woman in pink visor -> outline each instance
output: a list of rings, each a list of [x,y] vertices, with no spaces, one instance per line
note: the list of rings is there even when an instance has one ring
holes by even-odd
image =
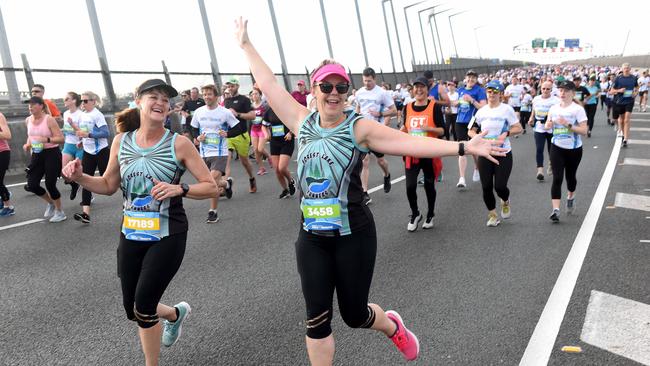
[[[247,31],[247,22],[240,18],[236,21],[237,39],[246,56],[254,78],[265,93],[271,107],[290,130],[297,136],[298,158],[298,184],[301,196],[302,228],[295,243],[297,263],[307,310],[306,339],[308,355],[312,365],[332,365],[335,349],[331,326],[333,294],[336,289],[340,313],[345,323],[350,327],[375,329],[389,337],[407,360],[415,360],[419,352],[418,338],[408,329],[399,314],[393,310],[385,311],[378,305],[368,301],[376,254],[377,242],[374,220],[369,208],[361,203],[363,191],[360,178],[363,159],[370,149],[386,154],[411,156],[425,158],[469,154],[480,155],[497,162],[491,155],[504,156],[503,150],[495,147],[480,135],[464,143],[412,136],[366,119],[352,111],[344,111],[350,80],[343,66],[331,60],[324,60],[311,74],[311,92],[316,101],[316,111],[312,112],[296,101],[277,81],[272,72],[250,42]]]

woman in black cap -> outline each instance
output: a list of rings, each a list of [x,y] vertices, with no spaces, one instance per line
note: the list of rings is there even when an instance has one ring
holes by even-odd
[[[78,183],[86,189],[97,194],[111,195],[120,187],[123,193],[123,212],[122,229],[118,251],[118,271],[121,282],[124,308],[129,319],[137,322],[141,342],[147,365],[157,365],[162,334],[162,342],[166,347],[174,344],[180,335],[182,322],[191,312],[190,306],[184,302],[171,307],[158,302],[180,266],[184,255],[188,228],[188,224],[182,203],[182,197],[201,199],[214,197],[218,194],[216,185],[194,146],[189,140],[165,129],[163,124],[170,107],[169,99],[179,94],[174,88],[160,79],[147,80],[138,88],[136,100],[137,109],[127,109],[117,115],[116,124],[118,135],[113,139],[108,166],[103,176],[97,177],[82,173],[81,161],[75,160],[64,167],[63,173],[65,177]],[[189,185],[179,181],[186,168],[195,177],[198,183]],[[159,324],[159,317],[164,319],[164,330]]]

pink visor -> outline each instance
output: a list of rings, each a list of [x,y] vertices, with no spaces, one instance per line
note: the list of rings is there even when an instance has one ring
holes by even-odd
[[[350,79],[345,69],[339,64],[327,64],[316,71],[316,73],[312,76],[311,80],[312,86],[316,82],[322,81],[322,80],[331,75],[338,75],[344,78],[348,82],[350,82]]]

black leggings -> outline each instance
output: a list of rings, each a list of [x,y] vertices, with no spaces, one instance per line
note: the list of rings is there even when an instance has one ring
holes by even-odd
[[[157,242],[144,242],[128,240],[121,234],[117,252],[118,266],[118,274],[120,278],[123,297],[123,306],[129,320],[136,321],[141,328],[151,328],[158,322],[157,306],[164,292],[181,265],[184,255],[186,246],[187,232],[183,232],[165,237]]]
[[[538,132],[534,132],[536,148],[536,160],[538,168],[542,168],[544,159],[544,146],[546,143],[547,150],[550,157],[552,134],[543,132],[543,133]]]
[[[428,208],[427,217],[433,217],[436,198],[434,171],[433,163],[432,159],[419,159],[418,163],[411,163],[411,168],[405,168],[406,184],[406,193],[412,213],[415,216],[419,212],[417,200],[417,181],[420,170],[423,170],[424,180],[424,187],[427,199]]]
[[[553,179],[551,193],[552,199],[561,199],[561,189],[563,181],[563,177],[566,171],[567,188],[569,192],[575,192],[577,183],[576,175],[579,164],[581,160],[583,151],[582,147],[575,149],[564,149],[554,145],[551,148],[550,158],[552,163]]]
[[[526,130],[528,121],[530,119],[531,113],[530,111],[520,111],[520,123],[524,131]]]
[[[101,150],[95,155],[84,152],[82,160],[82,169],[83,173],[92,176],[94,176],[96,170],[99,170],[100,175],[103,175],[106,169],[110,155],[110,149],[108,146]],[[83,188],[82,193],[82,197],[81,206],[89,206],[91,203],[92,193]]]
[[[510,192],[507,186],[508,181],[512,168],[513,161],[511,152],[507,152],[506,156],[500,157],[495,157],[499,162],[499,166],[484,157],[479,157],[478,162],[478,168],[480,175],[483,193],[483,198],[487,208],[490,212],[496,208],[496,202],[493,191],[496,191],[497,195],[504,201],[508,201]]]
[[[598,104],[585,104],[584,108],[587,116],[588,130],[591,131],[594,125],[594,120],[597,109]]]
[[[600,95],[600,101],[601,111],[603,108],[603,106],[607,106],[608,105],[607,100],[607,96],[605,95]]]
[[[62,158],[61,153],[58,147],[45,149],[38,153],[32,153],[28,176],[28,187],[29,191],[35,194],[39,197],[49,193],[51,199],[55,200],[59,199],[61,195],[56,186],[57,180],[61,172]],[[47,191],[40,186],[40,181],[45,175],[45,184]]]
[[[373,325],[375,317],[373,310],[368,305],[368,298],[375,262],[377,242],[374,222],[350,235],[329,237],[319,236],[301,229],[296,244],[297,265],[307,309],[307,337],[314,339],[323,339],[332,333],[331,325],[333,294],[336,289],[340,313],[345,323],[352,328],[368,328]]]
[[[454,142],[456,139],[455,126],[456,122],[457,114],[445,114],[445,123],[444,130],[445,128],[445,133],[444,135],[447,140],[451,140],[451,136],[454,136]]]
[[[10,195],[9,197],[9,192],[7,188],[4,184],[4,178],[9,166],[10,160],[10,151],[9,150],[0,152],[0,199],[3,201],[9,201]]]

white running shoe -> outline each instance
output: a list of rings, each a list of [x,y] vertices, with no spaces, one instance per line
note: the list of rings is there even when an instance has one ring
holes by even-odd
[[[509,219],[511,216],[511,210],[509,201],[505,201],[501,200],[501,217],[504,219]]]
[[[475,182],[479,182],[480,180],[480,174],[478,170],[479,169],[474,169],[473,176],[473,181]]]
[[[61,210],[55,210],[53,215],[49,220],[49,222],[54,223],[63,221],[67,219],[67,218],[63,211]]]
[[[488,219],[487,224],[488,227],[495,227],[500,224],[500,221],[495,213],[490,212],[488,215]]]
[[[464,177],[460,177],[458,182],[457,184],[457,188],[465,188],[466,186],[465,178]]]
[[[44,218],[48,218],[54,215],[55,208],[54,204],[48,204],[48,205],[44,213]]]
[[[407,230],[410,232],[413,232],[417,230],[418,225],[422,220],[422,216],[419,212],[418,215],[414,217],[415,216],[411,215],[411,218],[407,226]]]

